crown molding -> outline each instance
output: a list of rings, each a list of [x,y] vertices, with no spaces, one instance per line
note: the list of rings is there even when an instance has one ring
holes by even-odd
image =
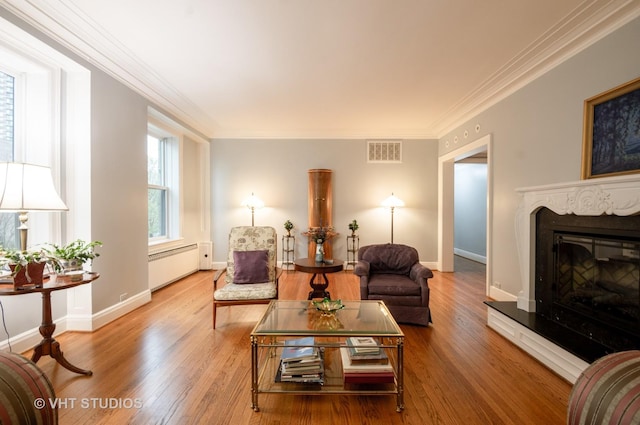
[[[2,7],[97,68],[108,74],[197,132],[210,137],[236,137],[242,134],[246,137],[246,131],[221,130],[214,119],[178,91],[154,71],[137,58],[133,53],[111,36],[99,25],[87,16],[69,0],[2,0]],[[458,127],[587,47],[640,15],[640,3],[636,0],[585,0],[580,6],[517,55],[433,122],[428,129],[407,131],[393,137],[416,138],[441,138]],[[318,138],[319,134],[304,134],[274,135],[272,130],[255,131],[252,137]],[[372,136],[353,132],[347,135],[333,130],[325,130],[323,137],[346,138]]]
[[[489,78],[454,105],[437,120],[433,122],[433,131],[440,138],[510,95],[568,59],[640,15],[640,3],[636,0],[587,0],[508,62]]]
[[[85,14],[69,0],[48,1],[44,0],[3,0],[2,7],[97,68],[103,71],[153,103],[159,108],[165,110],[186,125],[191,127],[197,132],[208,135],[214,132],[214,120],[157,74],[154,70],[143,63],[125,46],[112,37],[107,31]]]

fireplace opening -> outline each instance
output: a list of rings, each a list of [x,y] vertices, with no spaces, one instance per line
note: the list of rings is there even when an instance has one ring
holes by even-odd
[[[590,216],[558,215],[543,207],[536,215],[536,251],[535,260],[536,282],[536,313],[565,327],[568,332],[576,332],[606,346],[612,352],[640,348],[640,216]]]

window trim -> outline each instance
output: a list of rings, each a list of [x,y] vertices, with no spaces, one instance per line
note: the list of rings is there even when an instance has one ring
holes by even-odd
[[[165,123],[150,116],[148,119],[148,127],[147,134],[164,141],[164,153],[163,157],[164,167],[164,185],[147,184],[148,189],[158,188],[167,189],[165,200],[166,204],[166,228],[167,235],[156,237],[148,237],[148,246],[156,248],[160,245],[171,245],[182,240],[182,202],[181,179],[182,137],[181,130]]]

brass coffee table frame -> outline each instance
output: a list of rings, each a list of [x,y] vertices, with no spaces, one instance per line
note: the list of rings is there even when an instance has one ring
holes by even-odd
[[[251,343],[252,409],[259,412],[258,397],[260,393],[273,393],[306,395],[311,394],[396,395],[396,412],[404,411],[404,392],[403,365],[404,335],[383,302],[370,300],[344,301],[345,307],[333,316],[323,316],[315,309],[310,301],[293,301],[273,300],[268,306],[266,311],[251,333],[250,339]],[[395,374],[395,381],[391,384],[359,385],[343,384],[340,347],[344,347],[346,337],[370,336],[378,340],[381,347],[386,350]],[[280,354],[286,340],[305,337],[314,336],[314,346],[323,348],[325,355],[325,381],[323,385],[317,384],[282,382],[274,382],[280,361]]]

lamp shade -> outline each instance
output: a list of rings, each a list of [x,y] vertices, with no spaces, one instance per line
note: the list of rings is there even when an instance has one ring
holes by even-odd
[[[33,164],[17,163],[0,163],[0,210],[17,211],[46,211],[69,210],[56,191],[51,174],[50,168]]]
[[[242,202],[242,205],[245,206],[250,209],[259,209],[264,207],[264,202],[259,198],[252,193],[251,196],[246,199]]]
[[[384,200],[383,201],[381,205],[387,208],[404,207],[405,203],[401,200],[398,198],[392,193],[389,197]]]

